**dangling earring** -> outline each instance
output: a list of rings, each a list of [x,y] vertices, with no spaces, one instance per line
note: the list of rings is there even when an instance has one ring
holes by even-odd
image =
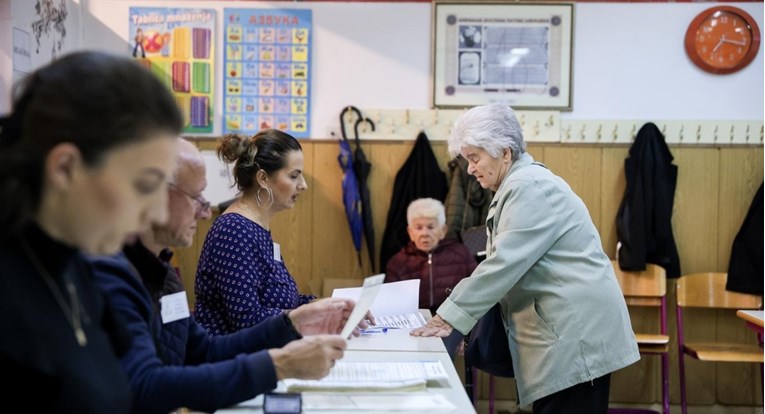
[[[267,191],[269,204],[265,208],[267,209],[271,207],[274,201],[273,194],[271,189],[267,187],[260,187],[256,193],[256,201],[258,206],[262,208],[262,203],[260,195],[260,191],[265,189]]]

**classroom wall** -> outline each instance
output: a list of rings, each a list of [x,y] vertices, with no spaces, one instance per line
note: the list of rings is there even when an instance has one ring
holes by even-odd
[[[727,271],[731,245],[757,189],[763,180],[763,148],[751,146],[670,146],[678,169],[678,178],[672,222],[673,230],[680,256],[682,272]],[[272,232],[275,242],[280,243],[287,267],[298,283],[301,292],[321,294],[323,278],[346,278],[359,279],[374,273],[365,254],[362,266],[358,265],[341,200],[342,173],[337,163],[338,143],[330,140],[311,140],[303,143],[306,179],[309,187],[292,210],[279,213],[272,224]],[[529,144],[528,152],[567,181],[585,203],[600,234],[604,249],[614,259],[616,240],[615,217],[625,189],[624,164],[629,148],[625,145],[589,145]],[[688,396],[692,404],[762,405],[760,370],[755,364],[709,364],[687,359]],[[378,256],[395,175],[412,149],[412,141],[364,142],[362,147],[373,166],[369,179],[378,251]],[[616,374],[612,384],[612,401],[648,403],[660,402],[660,359],[645,355],[642,361]],[[730,337],[732,341],[754,341],[754,334],[733,314],[701,312],[706,320],[686,325],[686,332],[692,332],[693,338]],[[201,221],[194,245],[177,253],[184,283],[192,290],[198,254],[212,220]],[[676,341],[671,341],[670,384],[673,403],[679,403]],[[634,329],[659,329],[654,314],[632,308]],[[675,339],[674,298],[674,282],[668,283],[670,336]],[[509,380],[499,380],[497,399],[514,399],[514,388]],[[442,168],[445,172],[448,159],[445,142],[433,142],[432,146]],[[214,149],[213,140],[203,140],[198,143],[202,149]]]
[[[693,119],[752,120],[763,119],[763,42],[755,60],[742,71],[724,76],[707,74],[691,64],[683,48],[684,33],[694,16],[714,3],[576,3],[574,17],[573,76],[573,110],[562,114],[563,119],[641,119],[670,120]],[[218,27],[223,28],[223,8],[309,8],[313,10],[314,38],[313,86],[311,123],[313,138],[329,137],[328,129],[338,127],[338,112],[348,104],[363,108],[398,108],[431,109],[431,3],[235,2],[194,1],[187,6],[218,9]],[[82,18],[81,47],[103,49],[125,54],[129,53],[127,13],[130,6],[176,7],[183,2],[163,0],[81,0]],[[728,3],[748,11],[763,28],[763,2],[753,3]],[[216,94],[221,97],[221,70],[216,70]],[[221,99],[216,99],[215,120],[221,120]],[[217,121],[213,136],[220,135],[220,125]],[[14,4],[22,2],[32,7],[27,0],[13,0]],[[217,48],[219,64],[222,48]]]

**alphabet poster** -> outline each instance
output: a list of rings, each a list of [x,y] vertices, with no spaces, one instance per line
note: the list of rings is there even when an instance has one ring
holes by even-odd
[[[212,115],[214,90],[213,86],[214,58],[215,9],[210,9],[131,7],[129,14],[129,41],[131,54],[142,64],[151,70],[172,92],[184,117],[184,133],[211,133],[213,129],[213,119]]]
[[[238,132],[251,135],[262,129],[275,128],[299,138],[310,137],[310,87],[312,11],[307,9],[237,9],[224,9],[225,32],[224,37],[224,120],[223,133]]]

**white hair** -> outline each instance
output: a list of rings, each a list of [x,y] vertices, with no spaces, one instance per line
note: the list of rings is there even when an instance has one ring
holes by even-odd
[[[407,211],[407,223],[410,224],[414,219],[421,218],[433,218],[437,220],[438,225],[445,225],[445,209],[443,204],[439,200],[431,198],[421,198],[413,201],[409,204]]]
[[[449,154],[453,157],[459,155],[464,147],[468,145],[483,149],[494,158],[498,158],[501,154],[503,149],[510,148],[512,155],[512,161],[517,160],[519,156],[525,152],[526,148],[521,127],[512,108],[505,104],[493,104],[474,107],[464,113],[456,120],[447,140]]]

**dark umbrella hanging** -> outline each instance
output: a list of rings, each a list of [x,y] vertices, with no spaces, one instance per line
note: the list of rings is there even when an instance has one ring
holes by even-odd
[[[361,244],[363,228],[362,215],[362,205],[358,182],[354,167],[350,144],[346,134],[343,117],[348,110],[356,112],[361,120],[361,113],[357,108],[349,106],[342,111],[340,115],[340,121],[342,136],[339,143],[340,149],[338,160],[340,166],[344,173],[342,184],[344,206],[359,264],[361,267]]]
[[[358,128],[360,124],[367,122],[371,127],[373,132],[375,129],[375,125],[369,118],[359,119],[354,123],[355,145],[353,166],[357,179],[361,201],[361,208],[364,236],[367,242],[367,248],[372,271],[375,272],[375,236],[369,188],[368,189],[367,181],[372,165],[367,159],[361,147],[359,137]]]

